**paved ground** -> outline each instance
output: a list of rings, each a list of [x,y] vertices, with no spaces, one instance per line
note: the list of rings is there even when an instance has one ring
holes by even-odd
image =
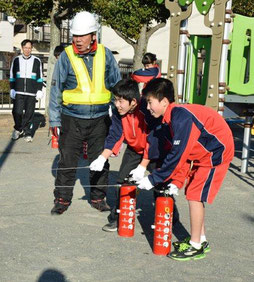
[[[89,189],[83,189],[82,185],[87,184],[88,168],[79,169],[74,194],[73,203],[67,213],[57,217],[52,217],[49,212],[53,204],[53,187],[56,163],[58,156],[58,150],[50,148],[47,126],[41,117],[36,117],[37,130],[34,137],[34,142],[30,144],[25,143],[23,139],[14,142],[10,139],[13,123],[11,117],[0,115],[0,199],[0,281],[16,282],[45,281],[169,281],[254,281],[254,267],[253,263],[254,247],[254,212],[253,208],[254,192],[254,154],[252,149],[249,170],[248,174],[241,174],[240,169],[240,163],[242,135],[242,128],[235,125],[234,129],[236,148],[236,155],[222,188],[214,204],[207,207],[206,216],[207,234],[212,250],[203,260],[184,262],[173,261],[166,257],[155,256],[152,252],[152,245],[153,231],[149,228],[153,221],[152,193],[143,191],[139,195],[137,205],[140,211],[136,221],[135,237],[129,238],[118,237],[117,233],[106,233],[100,230],[105,223],[108,213],[100,213],[88,205]],[[180,212],[182,226],[175,230],[174,240],[185,229],[189,230],[188,207],[182,191],[177,199],[177,205]],[[110,160],[112,172],[110,181],[112,185],[116,177],[121,158],[114,158]],[[113,188],[111,188],[108,195],[109,204],[113,204]],[[79,167],[86,167],[87,163],[82,159]]]

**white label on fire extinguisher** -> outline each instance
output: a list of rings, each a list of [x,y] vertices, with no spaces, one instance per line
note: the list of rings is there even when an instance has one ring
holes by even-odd
[[[163,247],[168,247],[169,245],[169,243],[168,242],[164,242],[163,245]]]
[[[170,226],[170,222],[169,221],[165,221],[164,224],[164,226]]]
[[[169,233],[170,229],[169,231],[169,228],[164,228],[164,233]]]
[[[165,214],[164,217],[166,219],[170,219],[170,214]]]
[[[132,217],[134,216],[134,213],[133,212],[129,212],[129,216]]]

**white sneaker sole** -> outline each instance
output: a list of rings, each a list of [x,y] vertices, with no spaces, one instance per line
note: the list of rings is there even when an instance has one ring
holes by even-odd
[[[106,229],[105,227],[105,230],[103,226],[102,229],[102,230],[106,232],[116,232],[117,231],[117,227],[113,229],[114,228],[110,229]]]

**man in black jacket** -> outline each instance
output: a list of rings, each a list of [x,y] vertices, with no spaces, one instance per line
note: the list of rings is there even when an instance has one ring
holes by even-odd
[[[22,54],[14,58],[11,65],[10,74],[10,96],[13,101],[13,110],[12,112],[15,124],[14,129],[12,136],[12,140],[16,140],[24,134],[26,142],[32,142],[32,137],[33,119],[36,101],[43,98],[43,94],[42,89],[43,85],[42,72],[42,65],[40,59],[30,54],[33,46],[31,41],[26,39],[21,42]]]

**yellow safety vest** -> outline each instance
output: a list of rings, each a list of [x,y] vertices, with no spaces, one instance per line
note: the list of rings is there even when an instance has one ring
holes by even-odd
[[[106,58],[104,45],[98,44],[95,56],[93,62],[93,75],[92,82],[90,77],[86,66],[82,58],[75,54],[72,46],[65,47],[65,50],[69,59],[73,69],[76,76],[77,83],[77,87],[75,89],[67,90],[63,91],[63,105],[72,104],[83,104],[87,105],[96,104],[105,104],[110,102],[111,96],[110,91],[106,89],[105,84],[105,62]]]

